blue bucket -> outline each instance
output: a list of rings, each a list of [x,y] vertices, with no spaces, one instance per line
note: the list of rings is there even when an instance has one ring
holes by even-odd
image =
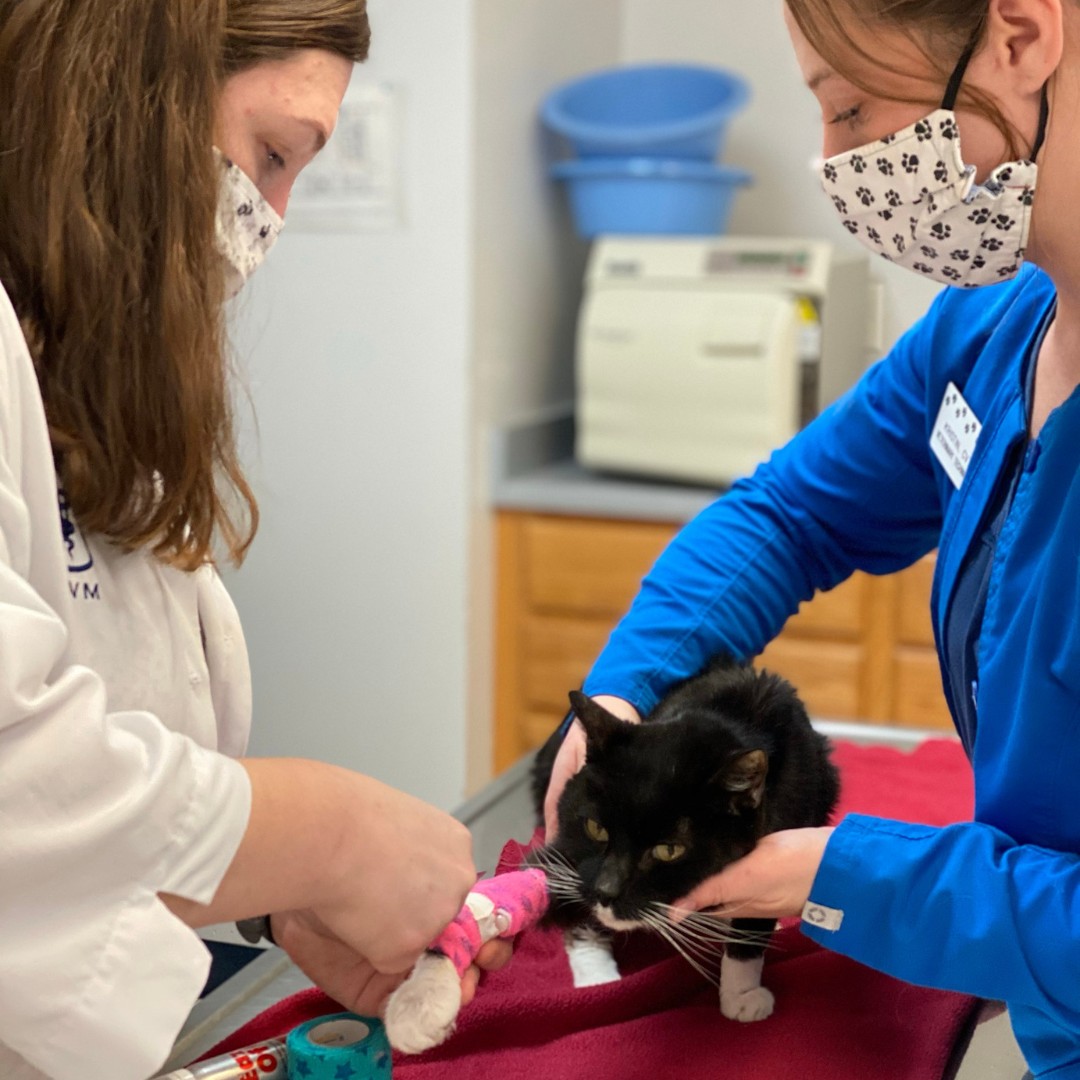
[[[590,159],[561,162],[551,167],[551,176],[567,183],[573,216],[579,233],[586,238],[609,234],[638,235],[716,235],[726,232],[734,196],[739,188],[751,183],[751,174],[737,168],[696,161],[643,158],[617,159]]]
[[[729,121],[750,99],[748,83],[738,75],[721,69],[689,65],[636,65],[598,72],[556,88],[545,100],[541,112],[543,123],[570,142],[578,156],[647,156],[712,160],[719,155]]]

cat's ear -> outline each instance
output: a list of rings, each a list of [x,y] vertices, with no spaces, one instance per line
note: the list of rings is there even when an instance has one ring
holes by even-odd
[[[628,723],[608,711],[585,694],[575,690],[570,692],[569,696],[571,707],[585,729],[587,740],[586,754],[594,757],[605,750],[613,736]]]
[[[731,796],[732,809],[756,808],[760,806],[764,795],[765,782],[768,771],[768,757],[765,751],[759,749],[746,752],[736,752],[714,778],[714,782],[720,783]]]

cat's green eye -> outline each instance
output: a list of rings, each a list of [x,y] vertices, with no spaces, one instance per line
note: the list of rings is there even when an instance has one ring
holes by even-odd
[[[605,828],[593,819],[586,819],[585,826],[585,830],[590,839],[596,842],[601,843],[607,842],[609,835]]]
[[[673,862],[681,858],[685,854],[686,850],[685,845],[675,843],[659,844],[652,849],[652,854],[658,861],[665,862]]]

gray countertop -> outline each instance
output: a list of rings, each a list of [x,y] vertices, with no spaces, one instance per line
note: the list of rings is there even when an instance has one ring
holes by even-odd
[[[568,412],[544,420],[495,429],[491,441],[492,464],[491,473],[492,502],[497,508],[569,515],[682,523],[688,521],[717,498],[721,490],[669,481],[606,474],[588,470],[574,461],[574,421]]]

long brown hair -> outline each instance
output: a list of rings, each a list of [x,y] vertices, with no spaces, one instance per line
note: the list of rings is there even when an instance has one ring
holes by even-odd
[[[854,59],[871,69],[910,76],[910,71],[860,47],[848,31],[845,15],[865,28],[885,27],[905,32],[925,56],[933,73],[925,96],[899,99],[936,108],[941,102],[941,92],[961,55],[970,44],[979,43],[985,30],[988,0],[785,0],[791,15],[814,50],[848,81],[873,96],[881,93],[880,86],[875,86],[850,62]],[[957,102],[988,118],[1004,136],[1010,156],[1023,157],[1023,136],[1011,125],[991,96],[964,82]]]
[[[188,570],[206,562],[218,537],[233,561],[241,561],[257,529],[258,507],[238,461],[230,403],[229,367],[223,320],[224,274],[213,228],[221,174],[212,154],[218,96],[223,79],[265,59],[277,59],[303,48],[324,49],[358,62],[366,58],[370,34],[364,0],[4,0],[0,23],[0,280],[12,301],[33,354],[61,483],[81,527],[101,534],[127,550],[148,546],[164,561]]]

